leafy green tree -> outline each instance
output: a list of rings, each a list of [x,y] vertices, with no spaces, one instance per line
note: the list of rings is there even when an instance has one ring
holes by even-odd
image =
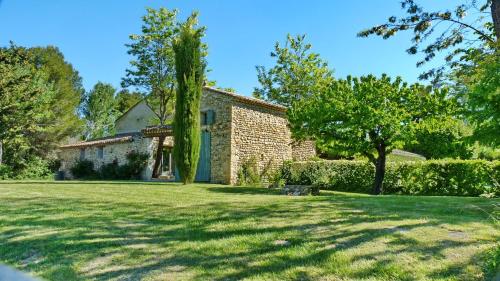
[[[258,79],[261,86],[260,88],[255,88],[253,95],[257,98],[264,99],[268,101],[286,106],[290,105],[292,101],[301,97],[310,96],[317,92],[322,91],[329,87],[333,80],[333,75],[326,62],[322,60],[318,54],[311,51],[312,45],[305,42],[305,35],[298,35],[294,37],[287,35],[287,40],[283,47],[277,42],[273,51],[270,56],[276,59],[276,65],[272,68],[268,70],[263,66],[256,66]]]
[[[470,56],[474,56],[475,67],[467,69],[461,72],[457,72],[455,79],[458,88],[462,87],[468,119],[475,126],[474,135],[474,139],[487,146],[496,147],[500,146],[500,54],[496,53],[484,56],[476,56],[472,51]]]
[[[143,96],[138,92],[132,92],[126,89],[123,89],[117,93],[116,98],[115,96],[116,102],[116,109],[120,114],[124,114],[127,111],[133,106],[143,99]]]
[[[374,194],[379,194],[382,190],[385,171],[386,157],[393,149],[402,147],[407,142],[414,138],[412,127],[420,122],[446,114],[448,110],[447,91],[432,90],[417,84],[409,86],[405,83],[399,77],[393,81],[384,74],[380,79],[370,75],[359,78],[349,78],[334,82],[328,90],[312,93],[309,97],[294,100],[288,112],[288,116],[293,134],[298,139],[311,137],[338,149],[367,157],[375,166]]]
[[[422,155],[428,159],[453,158],[468,159],[472,157],[472,147],[468,144],[468,139],[472,134],[472,128],[469,126],[462,120],[449,116],[445,116],[441,118],[434,118],[415,124],[413,129],[414,135],[414,139],[406,144],[405,144],[404,148],[412,152]]]
[[[78,107],[84,95],[85,91],[82,85],[82,80],[78,73],[71,64],[66,61],[63,55],[57,47],[51,46],[46,47],[37,47],[29,49],[33,54],[36,67],[47,73],[49,82],[54,83],[55,97],[52,101],[51,108],[54,114],[52,120],[47,121],[52,124],[51,129],[46,131],[46,133],[37,135],[37,141],[45,143],[45,150],[50,147],[54,147],[69,136],[74,136],[81,132],[83,123],[78,114]]]
[[[127,45],[129,54],[135,58],[130,62],[131,68],[126,70],[126,77],[122,79],[122,85],[124,88],[132,86],[141,91],[144,97],[145,102],[151,107],[158,119],[158,123],[162,126],[166,124],[172,113],[172,107],[175,96],[176,83],[175,68],[175,59],[173,47],[173,42],[179,32],[177,20],[177,10],[170,11],[164,7],[157,10],[148,7],[147,13],[143,18],[142,33],[130,35],[132,43]],[[165,136],[159,137],[152,177],[157,177],[160,172],[159,170],[161,161],[163,145]]]
[[[100,82],[99,81],[85,97],[83,101],[81,110],[84,117],[85,123],[84,137],[86,140],[104,137],[114,134],[114,124],[117,116],[115,94],[116,90],[112,85]]]
[[[481,4],[474,0],[465,0],[463,4],[459,5],[452,10],[428,12],[414,0],[403,0],[401,4],[402,9],[406,10],[406,16],[402,17],[391,16],[386,23],[369,28],[358,33],[359,37],[367,37],[371,35],[380,36],[385,39],[392,37],[402,31],[413,31],[412,44],[406,51],[410,54],[423,53],[423,58],[416,65],[421,66],[435,58],[438,53],[447,52],[445,58],[446,62],[443,66],[426,71],[420,75],[420,79],[433,79],[434,84],[442,81],[449,69],[461,69],[474,63],[467,59],[467,54],[471,52],[492,53],[498,48],[498,40],[500,36],[500,0],[479,1]],[[489,14],[493,23],[482,15]],[[469,13],[474,16],[466,17]]]
[[[185,184],[192,183],[195,177],[200,151],[200,103],[202,92],[202,88],[204,80],[206,63],[204,59],[203,45],[201,39],[204,34],[205,28],[201,27],[197,27],[197,14],[193,13],[187,21],[181,26],[180,33],[174,45],[177,85],[177,89],[174,122],[174,157],[181,181]]]
[[[55,116],[51,109],[56,93],[47,73],[35,65],[32,54],[25,48],[12,44],[8,47],[0,48],[0,152],[0,164],[6,159],[5,163],[15,170],[23,169],[32,156],[43,150],[43,146],[36,142],[36,135],[52,130],[50,122]]]

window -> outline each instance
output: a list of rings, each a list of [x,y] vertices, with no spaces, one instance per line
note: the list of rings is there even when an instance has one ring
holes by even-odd
[[[200,124],[203,125],[207,125],[207,112],[201,112],[200,115]]]
[[[206,110],[208,111],[201,112],[200,115],[200,121],[201,125],[210,125],[214,124],[215,120],[215,112],[212,110]]]
[[[97,155],[98,159],[103,159],[104,155],[104,147],[98,147],[97,150]]]
[[[80,161],[86,160],[85,159],[85,148],[81,148],[80,151]]]

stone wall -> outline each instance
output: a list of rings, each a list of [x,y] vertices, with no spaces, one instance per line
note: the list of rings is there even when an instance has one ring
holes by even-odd
[[[220,183],[227,184],[231,183],[230,173],[231,161],[231,98],[212,91],[204,90],[202,97],[200,111],[205,112],[212,109],[215,113],[214,124],[202,126],[202,130],[208,130],[211,135],[211,150],[210,157],[211,157],[210,174],[212,183]]]
[[[315,143],[314,141],[307,140],[305,141],[294,141],[292,144],[292,160],[297,161],[304,161],[309,160],[317,155]]]
[[[237,181],[237,176],[240,169],[241,165],[252,158],[256,159],[259,172],[261,172],[265,169],[274,170],[281,165],[284,161],[292,158],[291,138],[291,134],[287,126],[287,121],[284,113],[271,109],[267,109],[257,105],[251,105],[235,102],[232,108],[232,137],[231,141],[232,145],[231,152],[232,159],[230,184],[235,184]]]
[[[151,177],[154,160],[151,155],[157,142],[157,141],[150,138],[144,138],[140,136],[135,136],[131,142],[108,144],[103,146],[103,158],[98,158],[98,152],[99,146],[93,146],[82,148],[74,147],[76,148],[63,148],[59,153],[59,158],[61,161],[61,166],[60,170],[65,172],[65,176],[68,178],[72,178],[70,170],[80,158],[81,149],[85,149],[85,159],[92,161],[94,164],[94,169],[97,170],[104,164],[112,163],[115,159],[120,166],[127,163],[126,155],[131,151],[135,151],[141,153],[149,153],[150,157],[147,167],[143,173],[142,178],[145,179],[150,179]]]

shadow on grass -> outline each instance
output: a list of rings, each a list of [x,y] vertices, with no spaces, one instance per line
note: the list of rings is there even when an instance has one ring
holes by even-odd
[[[412,253],[417,256],[434,260],[445,258],[444,252],[486,242],[444,238],[434,245],[424,244],[404,234],[420,228],[459,225],[466,222],[487,220],[487,216],[478,211],[462,208],[469,203],[484,203],[479,200],[441,200],[434,198],[358,196],[339,193],[334,196],[306,197],[288,201],[285,196],[262,204],[251,201],[225,202],[207,200],[177,207],[170,203],[141,203],[112,201],[108,199],[90,200],[49,196],[21,196],[0,204],[0,260],[24,270],[39,272],[41,276],[50,280],[119,279],[137,280],[153,275],[167,274],[164,279],[176,279],[176,274],[192,274],[192,279],[229,280],[275,276],[281,279],[312,280],[323,274],[331,274],[345,278],[361,279],[371,277],[380,279],[417,280],[410,267],[400,267],[394,258],[403,253]],[[463,264],[477,262],[475,256],[437,271],[428,272],[428,278],[441,278],[468,274]],[[247,187],[208,187],[209,192],[258,195],[279,194],[277,190]],[[378,252],[348,256],[344,253],[383,238],[391,238],[390,242]],[[360,260],[372,261],[369,267],[359,270],[349,270],[351,264]],[[277,239],[285,239],[290,245],[286,246],[274,244]],[[416,222],[408,220],[421,218],[423,213],[427,214],[427,219]],[[358,229],[359,224],[371,227]],[[441,210],[435,210],[437,204],[441,204]],[[75,265],[82,265],[79,270],[75,270]]]

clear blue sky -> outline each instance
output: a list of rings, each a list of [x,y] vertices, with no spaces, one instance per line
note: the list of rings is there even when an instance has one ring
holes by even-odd
[[[409,34],[401,34],[390,40],[383,40],[379,38],[357,38],[356,33],[362,29],[385,21],[389,15],[401,14],[399,0],[374,0],[354,1],[326,0],[322,1],[264,0],[212,0],[171,0],[167,1],[137,0],[0,0],[0,45],[5,46],[11,40],[21,46],[36,46],[53,45],[59,47],[66,59],[79,71],[86,89],[90,89],[97,81],[109,82],[118,88],[130,60],[125,48],[129,34],[140,32],[141,17],[145,12],[145,7],[155,7],[179,8],[181,20],[194,10],[200,11],[200,23],[207,27],[205,41],[209,47],[209,79],[216,80],[221,87],[231,87],[243,94],[250,95],[257,83],[255,65],[272,65],[270,54],[276,41],[284,42],[287,33],[296,34],[306,33],[314,51],[320,53],[334,70],[337,77],[344,77],[348,74],[357,75],[387,73],[394,76],[399,75],[409,82],[415,82],[422,69],[415,68],[417,57],[406,54],[405,50],[409,45]],[[455,0],[438,1],[422,0],[423,6],[432,8],[453,7]]]

